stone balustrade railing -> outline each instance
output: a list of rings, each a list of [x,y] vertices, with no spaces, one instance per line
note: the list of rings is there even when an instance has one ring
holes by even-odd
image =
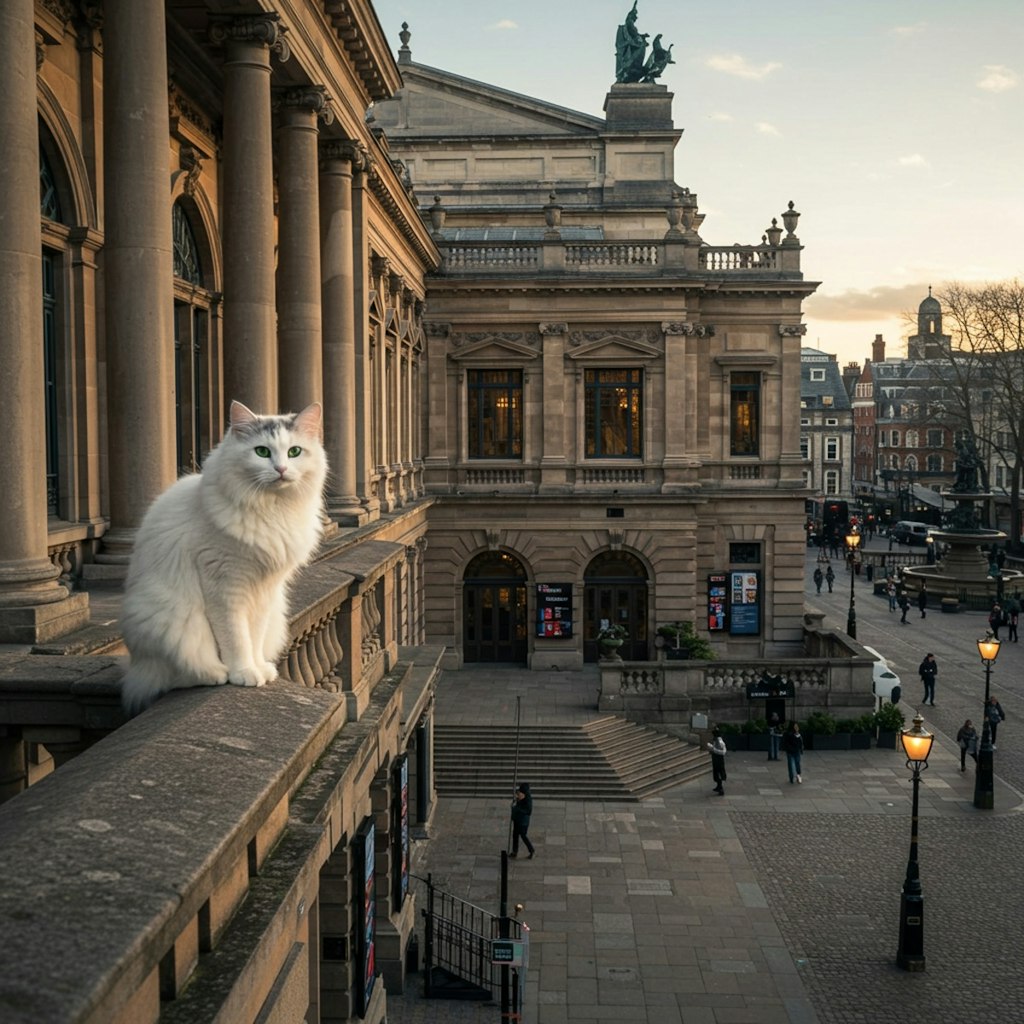
[[[436,237],[443,259],[439,274],[468,274],[480,272],[529,273],[540,271],[560,271],[576,273],[619,271],[660,273],[671,268],[711,275],[744,275],[799,276],[801,247],[797,245],[784,246],[756,245],[710,246],[702,244],[699,238],[680,233],[660,239],[613,239],[582,242],[562,240],[557,233],[536,243],[481,241],[448,242],[442,237]]]

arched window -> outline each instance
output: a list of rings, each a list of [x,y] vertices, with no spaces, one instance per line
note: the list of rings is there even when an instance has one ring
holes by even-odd
[[[172,228],[174,289],[175,403],[178,473],[182,475],[196,471],[200,467],[203,455],[212,447],[217,435],[214,416],[217,405],[214,394],[214,353],[217,347],[212,343],[213,320],[211,309],[214,301],[205,251],[199,240],[206,236],[195,228],[201,221],[193,200],[184,197],[174,203],[171,210]]]

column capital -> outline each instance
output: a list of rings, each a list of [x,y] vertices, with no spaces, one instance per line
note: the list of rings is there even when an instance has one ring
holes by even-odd
[[[224,45],[230,43],[263,43],[284,62],[290,58],[290,48],[285,38],[288,28],[280,23],[280,15],[275,12],[265,12],[258,15],[251,15],[232,17],[221,17],[211,20],[209,31],[210,40],[216,45]]]
[[[315,115],[318,121],[326,125],[332,124],[334,120],[334,113],[331,105],[331,98],[324,85],[308,85],[300,87],[292,88],[279,91],[275,96],[274,106],[278,109],[286,109]]]
[[[368,155],[364,146],[357,141],[346,139],[325,139],[320,141],[320,157],[322,162],[333,161],[341,161],[350,163],[353,170],[365,170]]]

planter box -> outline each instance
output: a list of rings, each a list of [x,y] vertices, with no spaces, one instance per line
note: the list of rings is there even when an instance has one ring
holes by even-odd
[[[855,733],[850,735],[850,749],[857,750],[863,750],[870,749],[872,736],[868,733]]]
[[[944,613],[957,613],[959,610],[959,601],[955,598],[941,598],[941,611]]]
[[[745,751],[749,750],[749,737],[745,734],[728,734],[723,734],[723,738],[729,751]]]
[[[765,733],[754,733],[746,735],[749,742],[749,751],[769,752],[770,747],[770,737]]]
[[[899,733],[895,731],[891,731],[879,730],[875,747],[879,748],[895,750],[897,747],[897,742]]]
[[[670,647],[665,647],[664,652],[667,660],[689,660],[689,651],[685,649],[678,649]]]
[[[831,750],[849,750],[851,746],[851,735],[848,733],[837,733],[833,735],[815,734],[813,737],[813,749],[816,751]]]

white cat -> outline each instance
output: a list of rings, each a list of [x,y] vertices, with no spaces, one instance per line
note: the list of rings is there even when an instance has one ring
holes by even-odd
[[[239,402],[231,403],[229,432],[205,460],[201,473],[181,478],[158,497],[145,516],[136,538],[125,589],[121,627],[132,659],[122,686],[122,702],[128,714],[136,714],[170,689],[229,683],[244,686],[261,686],[278,677],[276,665],[288,642],[287,585],[292,575],[313,556],[321,537],[321,513],[327,461],[320,439],[322,412],[319,402],[293,415],[256,415]]]

